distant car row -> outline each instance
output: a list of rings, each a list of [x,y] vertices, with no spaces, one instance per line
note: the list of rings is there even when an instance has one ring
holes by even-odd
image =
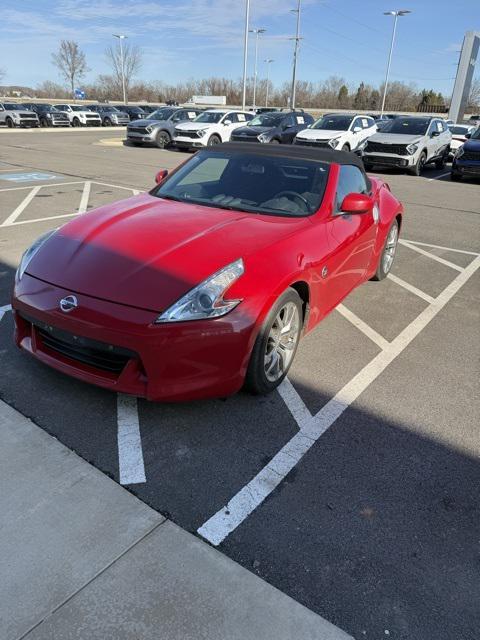
[[[17,127],[61,127],[72,126],[76,127],[85,126],[125,126],[131,121],[142,118],[146,118],[156,108],[148,105],[138,106],[129,105],[117,107],[103,104],[95,105],[61,104],[29,103],[0,103],[0,123],[12,128]]]

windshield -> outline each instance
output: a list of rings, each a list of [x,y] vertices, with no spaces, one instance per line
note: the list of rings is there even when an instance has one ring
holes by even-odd
[[[142,108],[137,107],[127,107],[128,111],[134,113],[139,113],[141,114],[145,112],[141,109]],[[123,106],[122,108],[124,108]]]
[[[455,126],[449,125],[449,127],[448,127],[452,134],[457,135],[464,135],[470,131],[470,127],[459,126]]]
[[[344,131],[348,130],[353,119],[353,116],[337,115],[331,115],[323,117],[319,120],[311,127],[312,129],[335,130]]]
[[[5,103],[5,105],[4,106],[6,110],[12,110],[16,111],[27,110],[25,106],[23,104],[11,103]]]
[[[262,154],[255,154],[229,151],[215,152],[205,150],[198,153],[162,185],[155,188],[151,193],[156,197],[219,208],[283,216],[308,216],[315,212],[321,204],[328,176],[329,164],[318,161]]]
[[[425,135],[425,134],[431,121],[427,118],[399,117],[389,121],[387,125],[382,128],[382,133],[402,134],[409,135]]]
[[[215,123],[219,122],[226,112],[209,112],[207,111],[200,114],[195,120],[195,122],[211,123]]]
[[[107,107],[103,107],[103,111],[106,112],[117,112],[119,111],[116,107],[112,106],[105,106]]]
[[[72,111],[88,111],[90,107],[86,107],[78,105],[69,105]]]
[[[166,120],[173,114],[175,110],[173,109],[167,108],[163,108],[154,111],[147,116],[150,119],[162,120]]]
[[[471,138],[476,140],[480,139],[480,127],[479,127],[472,133]]]
[[[285,117],[285,114],[280,114],[270,113],[266,112],[255,117],[247,124],[250,126],[256,126],[277,127],[282,121]]]

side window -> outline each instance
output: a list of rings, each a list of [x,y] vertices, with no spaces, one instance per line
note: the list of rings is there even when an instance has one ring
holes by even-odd
[[[295,125],[296,123],[295,118],[293,115],[289,115],[288,117],[283,120],[282,125],[285,127],[291,127]]]
[[[222,122],[224,125],[227,120],[229,121],[233,124],[234,123],[238,123],[237,114],[235,113],[227,113],[224,117],[222,121]]]
[[[364,128],[368,128],[372,127],[375,123],[373,119],[369,117],[365,118],[363,118],[362,121],[364,124]]]
[[[358,126],[361,130],[363,128],[362,119],[360,118],[355,118],[351,126],[351,131],[354,131]]]
[[[254,118],[255,114],[251,113],[246,113],[248,114],[242,114],[245,116],[245,120],[248,121],[252,120]]]
[[[368,189],[365,177],[358,167],[351,165],[342,165],[340,168],[340,172],[338,181],[336,199],[336,210],[340,211],[342,202],[346,195],[353,193],[368,194]]]

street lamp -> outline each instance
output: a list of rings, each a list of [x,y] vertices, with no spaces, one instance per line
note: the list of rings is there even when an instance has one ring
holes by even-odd
[[[381,110],[381,116],[384,112],[388,84],[391,62],[394,44],[396,32],[397,21],[399,16],[404,16],[412,12],[409,10],[398,10],[392,11],[384,12],[384,15],[394,16],[394,21],[391,42],[390,50],[388,59],[384,89]]]
[[[266,81],[266,94],[265,107],[268,107],[268,103],[269,85],[269,70],[270,64],[275,61],[272,59],[266,59],[263,61],[267,64]]]
[[[255,110],[256,104],[256,92],[257,76],[258,68],[257,70],[258,60],[258,43],[259,35],[266,32],[266,29],[260,28],[250,29],[249,32],[256,34],[255,45],[255,55],[254,74],[253,97],[253,107]]]
[[[120,43],[121,65],[122,84],[123,92],[123,103],[127,105],[126,91],[125,74],[124,61],[123,40],[127,38],[127,36],[122,34],[111,34],[115,37],[119,39]]]
[[[242,106],[242,110],[245,110],[246,104],[246,93],[247,71],[248,47],[249,19],[250,0],[246,0],[245,26],[244,29],[244,55],[243,78]]]
[[[290,106],[291,110],[295,110],[296,86],[296,72],[298,52],[298,45],[301,38],[299,37],[300,25],[301,4],[301,0],[298,0],[296,9],[290,11],[297,14],[296,29],[296,35],[294,39],[295,43],[293,59],[293,66],[292,85],[290,102]]]

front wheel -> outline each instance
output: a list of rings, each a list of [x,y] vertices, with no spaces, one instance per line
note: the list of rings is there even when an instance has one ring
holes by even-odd
[[[166,131],[161,131],[156,135],[155,142],[157,147],[163,149],[167,147],[171,142],[171,138],[168,132]]]
[[[80,121],[79,119],[75,117],[72,122],[72,126],[75,127],[80,127],[81,125]]]
[[[398,242],[399,228],[397,220],[394,220],[388,232],[384,247],[378,263],[377,270],[371,280],[379,281],[384,279],[390,272],[394,262]]]
[[[43,128],[45,128],[49,126],[48,120],[44,118],[43,117],[40,121],[40,126]]]
[[[422,152],[419,157],[415,165],[414,165],[408,170],[408,174],[411,175],[419,177],[422,173],[427,160],[426,152]]]
[[[16,126],[12,119],[11,118],[7,118],[6,121],[7,127],[10,128],[14,128]]]
[[[440,159],[435,162],[435,167],[440,170],[445,169],[450,151],[449,148],[442,156]]]
[[[300,338],[303,324],[302,302],[297,292],[290,287],[278,298],[268,314],[256,339],[252,352],[245,380],[245,385],[248,390],[255,394],[263,395],[269,393],[279,386],[286,376],[293,361]]]
[[[216,135],[212,135],[209,139],[207,144],[210,146],[216,145],[221,143],[221,139]]]
[[[341,149],[341,150],[346,152],[350,152],[350,148],[349,144],[344,144]]]

